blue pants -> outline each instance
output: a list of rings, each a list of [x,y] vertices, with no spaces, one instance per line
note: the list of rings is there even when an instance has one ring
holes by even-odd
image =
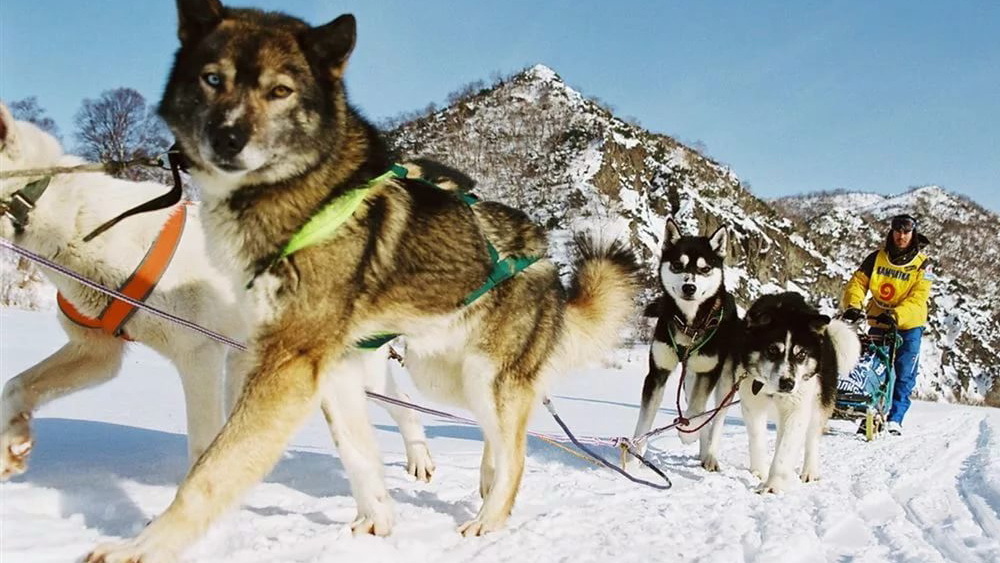
[[[920,344],[924,327],[918,327],[898,331],[901,342],[895,352],[894,368],[895,372],[895,381],[891,407],[888,417],[889,422],[901,423],[911,404],[910,395],[915,385],[918,372]],[[870,333],[878,334],[883,331],[874,328]]]

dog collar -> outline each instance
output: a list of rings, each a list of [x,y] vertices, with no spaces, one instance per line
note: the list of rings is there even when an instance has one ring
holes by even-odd
[[[721,308],[722,298],[716,297],[712,307],[705,317],[705,321],[699,325],[695,323],[694,327],[689,327],[684,319],[678,315],[674,315],[673,321],[676,327],[684,334],[688,336],[696,336],[705,330],[715,328],[721,322],[722,314]]]
[[[0,211],[10,218],[18,234],[22,233],[28,224],[30,212],[36,207],[37,202],[49,186],[51,176],[47,176],[28,184],[23,188],[14,192],[9,200],[0,201]]]
[[[713,306],[709,312],[705,323],[694,329],[690,329],[681,317],[674,315],[673,323],[680,332],[691,338],[692,342],[690,347],[681,346],[675,341],[673,329],[667,331],[671,345],[677,356],[683,360],[696,352],[713,338],[716,331],[721,322],[723,311],[721,307],[722,299],[717,297]],[[702,340],[698,341],[697,337],[704,331],[710,331],[708,335]]]

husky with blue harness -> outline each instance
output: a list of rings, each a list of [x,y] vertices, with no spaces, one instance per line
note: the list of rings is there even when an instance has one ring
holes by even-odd
[[[502,528],[511,512],[524,470],[527,422],[552,377],[599,358],[616,346],[619,332],[631,315],[638,286],[635,257],[620,244],[597,245],[582,240],[570,287],[562,287],[557,267],[548,259],[546,234],[522,212],[497,203],[468,201],[459,194],[407,177],[393,163],[378,132],[347,104],[343,76],[355,42],[355,19],[347,14],[317,28],[282,13],[226,8],[216,0],[178,0],[180,46],[160,107],[204,195],[206,237],[210,253],[228,269],[256,321],[250,345],[253,362],[242,396],[219,435],[181,484],[173,503],[134,539],[97,548],[87,559],[93,562],[172,561],[272,468],[294,432],[322,397],[358,509],[352,531],[386,536],[394,525],[394,513],[367,408],[363,382],[355,369],[370,338],[405,335],[407,367],[419,389],[427,395],[469,409],[482,427],[484,442],[479,489],[484,501],[477,515],[457,528],[464,536],[476,536]]]

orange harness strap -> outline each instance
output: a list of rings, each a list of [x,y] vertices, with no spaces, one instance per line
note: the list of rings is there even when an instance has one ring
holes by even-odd
[[[186,203],[178,206],[171,214],[157,238],[138,267],[119,289],[119,292],[137,301],[144,301],[151,293],[169,265],[172,259],[183,233],[187,212]],[[112,299],[96,320],[80,313],[61,293],[56,295],[59,308],[69,319],[84,327],[99,329],[110,335],[131,340],[124,332],[123,326],[136,311],[136,307],[120,299]]]

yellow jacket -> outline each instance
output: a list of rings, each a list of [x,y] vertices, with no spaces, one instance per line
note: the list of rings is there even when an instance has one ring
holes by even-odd
[[[883,247],[869,256],[855,273],[845,287],[841,301],[842,309],[853,308],[862,309],[863,300],[870,291],[872,296],[866,311],[868,316],[877,316],[887,311],[895,317],[899,329],[910,329],[926,325],[928,316],[928,302],[932,277],[927,270],[929,263],[927,255],[919,251],[905,264],[895,264],[890,261],[887,249]],[[870,322],[874,327],[878,323]]]

